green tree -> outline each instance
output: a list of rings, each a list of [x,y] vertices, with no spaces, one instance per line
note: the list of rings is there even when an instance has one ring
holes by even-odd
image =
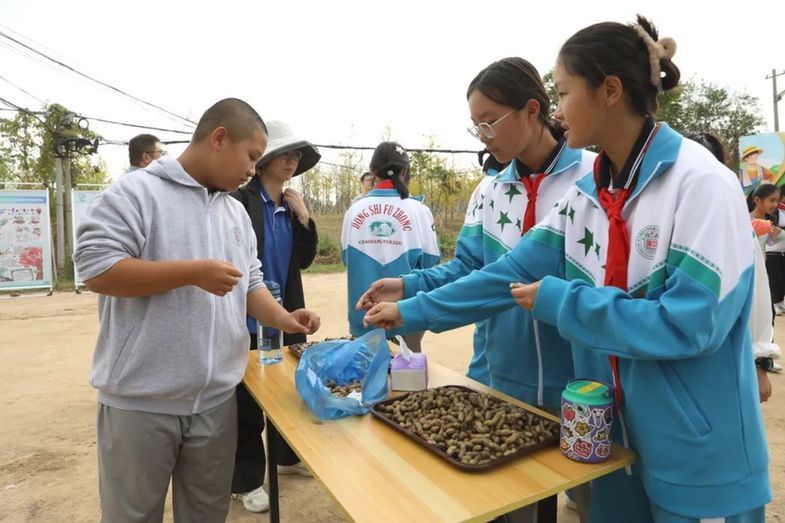
[[[47,105],[39,114],[20,110],[13,118],[0,119],[0,153],[8,174],[8,181],[39,183],[48,187],[53,186],[55,175],[55,159],[54,144],[58,138],[84,138],[90,140],[96,139],[98,135],[88,130],[84,130],[74,123],[67,127],[63,125],[64,118],[69,112],[66,108],[58,104]],[[79,183],[105,183],[108,178],[105,163],[92,164],[87,156],[78,156],[72,159],[71,168],[72,180],[75,186]]]
[[[727,88],[702,80],[690,80],[682,84],[679,88],[661,95],[659,99],[660,107],[659,118],[668,122],[671,127],[683,134],[701,132],[711,132],[720,137],[727,145],[730,158],[730,167],[737,168],[739,159],[738,145],[740,136],[758,133],[764,122],[761,112],[758,98],[745,93],[735,92]]]
[[[553,74],[553,70],[549,70],[543,77],[543,83],[545,87],[548,97],[550,101],[550,108],[551,114],[555,113],[559,102],[558,95],[554,82]]]
[[[332,187],[332,199],[335,211],[341,213],[345,212],[350,205],[353,198],[361,192],[360,175],[363,171],[362,156],[359,152],[346,150],[339,154],[338,164],[331,166],[330,179]]]
[[[425,202],[431,210],[439,226],[446,221],[454,220],[463,215],[467,203],[478,177],[478,170],[460,171],[448,165],[445,157],[434,153],[418,152],[410,152],[412,178],[410,184],[410,193],[415,194],[421,194],[425,196]],[[436,148],[433,137],[425,137],[426,148]]]
[[[658,119],[665,121],[673,128],[683,134],[702,132],[711,132],[721,138],[727,146],[729,154],[729,167],[737,169],[739,161],[738,154],[739,137],[759,132],[764,122],[761,112],[759,99],[746,93],[738,92],[701,79],[697,79],[684,82],[675,89],[661,94],[658,98],[659,109]],[[557,109],[558,97],[553,80],[553,70],[544,75],[543,80],[552,105],[552,113]]]

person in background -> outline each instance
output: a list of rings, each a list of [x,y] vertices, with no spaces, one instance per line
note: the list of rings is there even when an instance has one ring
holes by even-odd
[[[155,136],[150,134],[141,134],[130,139],[128,147],[130,166],[127,172],[130,172],[147,167],[152,161],[157,160],[166,154],[159,139]]]
[[[231,194],[241,202],[250,217],[256,239],[257,257],[262,263],[265,279],[279,284],[284,306],[288,311],[305,307],[301,271],[310,266],[316,254],[318,239],[316,224],[311,217],[301,194],[293,188],[285,186],[290,180],[314,167],[322,157],[317,148],[309,142],[294,134],[285,122],[271,121],[267,123],[269,136],[267,150],[257,164],[254,175],[250,182]],[[233,496],[241,501],[245,509],[252,512],[263,512],[269,509],[269,498],[263,488],[266,466],[266,459],[262,432],[264,428],[264,413],[242,383],[237,388],[238,428],[236,457],[232,486]],[[285,441],[280,440],[280,447],[267,450],[276,453],[279,474],[311,475]],[[247,320],[251,350],[259,348],[256,319],[249,316]],[[284,345],[307,341],[302,333],[284,334]]]
[[[365,172],[360,176],[361,188],[361,193],[352,199],[351,204],[355,203],[367,195],[367,193],[371,191],[374,185],[375,181],[375,176],[370,172]]]
[[[409,195],[410,160],[407,152],[399,143],[387,141],[377,145],[370,163],[370,170],[378,181],[374,188],[363,198],[352,205],[344,215],[341,238],[342,258],[347,271],[350,334],[360,336],[371,330],[363,325],[363,313],[354,307],[361,295],[375,280],[386,277],[406,275],[413,270],[433,267],[440,261],[440,253],[432,214],[427,206]],[[407,345],[415,352],[420,352],[423,332],[413,332],[404,336]],[[393,339],[397,332],[389,332],[388,338]]]
[[[766,271],[768,275],[771,298],[773,303],[775,314],[779,316],[785,314],[785,243],[781,242],[776,242],[772,239],[765,245],[766,265]],[[771,213],[769,217],[773,225],[781,228],[785,228],[785,191],[781,185],[779,188],[781,193],[779,201],[776,208]]]
[[[780,348],[774,343],[773,312],[763,248],[770,236],[778,237],[780,242],[785,236],[780,234],[781,230],[765,218],[767,209],[773,209],[774,202],[763,204],[766,198],[756,200],[753,192],[748,199],[748,207],[752,212],[756,206],[756,202],[762,204],[759,213],[763,218],[752,217],[752,224],[756,238],[753,242],[754,268],[753,296],[750,311],[749,328],[752,341],[752,351],[755,359],[760,401],[765,403],[772,394],[772,386],[767,373],[773,366],[775,358],[779,358],[781,354]],[[723,165],[727,165],[727,152],[721,140],[712,133],[691,133],[685,137],[706,147]],[[775,193],[763,185],[760,194]]]

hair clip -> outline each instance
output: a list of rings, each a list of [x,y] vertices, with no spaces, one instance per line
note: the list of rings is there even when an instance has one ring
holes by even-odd
[[[662,84],[660,60],[664,59],[671,60],[675,54],[677,47],[675,40],[668,37],[662,38],[655,42],[649,33],[640,25],[637,24],[632,26],[647,47],[649,58],[651,73],[650,79],[652,84],[658,88],[658,92],[662,92]]]

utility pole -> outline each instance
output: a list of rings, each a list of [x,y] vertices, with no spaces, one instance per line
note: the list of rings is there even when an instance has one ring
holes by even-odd
[[[64,192],[63,191],[64,207],[65,229],[64,233],[65,253],[69,259],[73,259],[73,252],[74,248],[73,241],[73,227],[72,194],[71,158],[67,157],[62,160],[63,164]]]
[[[56,204],[55,208],[56,238],[56,265],[59,271],[63,270],[65,266],[65,247],[64,240],[65,236],[63,198],[63,190],[64,186],[63,179],[63,170],[62,157],[55,157],[55,200]]]
[[[86,119],[79,117],[73,113],[67,113],[57,127],[53,146],[56,159],[56,235],[56,256],[58,269],[64,269],[66,257],[72,258],[73,254],[72,187],[73,183],[72,179],[71,160],[74,156],[96,153],[98,145],[98,138],[92,141],[88,139],[79,137],[80,132],[74,128],[74,124],[83,132],[88,132],[89,124]]]
[[[774,125],[775,132],[779,132],[779,125],[778,102],[782,99],[785,94],[785,90],[778,92],[777,89],[777,77],[785,75],[785,71],[778,72],[773,68],[771,74],[766,76],[766,79],[772,79],[773,97]]]

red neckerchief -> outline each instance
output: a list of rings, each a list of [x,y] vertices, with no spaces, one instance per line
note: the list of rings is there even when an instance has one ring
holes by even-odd
[[[376,184],[374,185],[374,189],[394,189],[393,181],[389,180],[381,180]]]
[[[600,171],[605,151],[601,151],[599,155],[595,158],[593,171],[599,201],[609,220],[608,246],[605,270],[604,286],[614,286],[627,292],[627,278],[630,248],[629,235],[622,212],[624,205],[634,189],[634,180],[638,177],[634,171],[630,173],[630,182],[627,187],[615,190],[613,194],[607,187],[599,187]],[[609,356],[614,382],[614,392],[616,407],[620,409],[623,401],[623,392],[618,369],[618,356]],[[660,125],[656,124],[638,156],[642,160],[659,129]]]
[[[544,165],[540,168],[541,172],[523,176],[519,176],[527,192],[527,205],[524,214],[523,224],[521,232],[521,237],[536,224],[536,206],[538,195],[538,190],[540,185],[544,179],[556,165],[566,145],[563,139],[560,139]]]
[[[525,234],[529,229],[535,225],[536,221],[536,205],[538,193],[538,188],[546,176],[546,173],[538,173],[530,176],[526,176],[522,177],[522,181],[526,189],[528,200],[524,215],[523,227],[521,233],[521,235]]]
[[[781,210],[785,211],[785,202],[779,202],[777,206],[778,209]]]

